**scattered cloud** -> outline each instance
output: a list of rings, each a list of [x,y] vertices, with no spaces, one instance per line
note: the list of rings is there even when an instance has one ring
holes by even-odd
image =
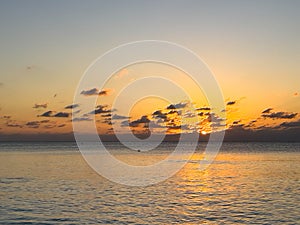
[[[298,113],[294,113],[280,112],[270,112],[267,114],[262,114],[262,117],[266,118],[277,119],[292,119],[296,117]]]
[[[272,112],[270,111],[274,109],[272,108],[268,108],[266,109],[261,113],[263,114],[268,113]]]
[[[55,128],[57,126],[54,124],[47,124],[43,126],[44,128],[49,129]]]
[[[209,107],[201,107],[196,110],[200,111],[210,111],[212,109]]]
[[[45,112],[42,114],[38,116],[42,117],[51,117],[52,116],[54,112],[50,110],[50,111]]]
[[[127,120],[121,122],[121,125],[124,126],[137,127],[141,125],[144,125],[142,126],[147,127],[149,125],[150,121],[150,120],[147,115],[142,116],[140,119],[139,119],[132,121],[131,122]]]
[[[229,101],[229,103],[228,101],[226,105],[229,106],[237,104],[236,103],[236,101]]]
[[[91,111],[89,114],[98,114],[111,113],[112,111],[111,109],[107,109],[108,106],[106,105],[98,105],[95,110]]]
[[[300,120],[296,121],[288,122],[284,122],[279,125],[279,129],[280,127],[285,128],[291,128],[300,127]]]
[[[10,121],[6,123],[7,128],[8,127],[21,128],[23,127],[23,125],[18,123],[15,121]]]
[[[73,118],[72,121],[73,122],[89,121],[92,121],[92,119],[87,117],[76,117],[78,118]]]
[[[152,116],[155,118],[159,118],[165,120],[167,119],[167,117],[166,113],[164,113],[160,110],[158,110],[154,112],[153,111]]]
[[[37,109],[42,108],[47,108],[48,107],[48,103],[44,103],[40,104],[36,103],[37,104],[34,104],[33,108]]]
[[[111,117],[113,115],[110,113],[106,114],[101,115],[101,117]]]
[[[113,120],[117,120],[126,119],[130,119],[130,117],[116,114],[115,113],[112,117]]]
[[[27,122],[25,125],[30,128],[39,128],[40,124],[40,122],[38,121],[29,121],[31,122]]]
[[[166,109],[178,109],[185,108],[186,107],[188,103],[178,103],[176,104],[170,104],[169,107],[168,105]]]
[[[100,90],[97,88],[91,88],[93,89],[85,90],[81,91],[80,95],[81,94],[85,96],[94,96],[92,95],[106,96],[110,95],[113,91],[113,89],[106,89]]]
[[[80,106],[78,105],[80,104],[73,104],[65,106],[65,109],[74,109]]]
[[[63,112],[59,112],[57,113],[52,117],[69,117],[71,113]]]
[[[64,112],[57,112],[57,113],[53,111],[49,110],[51,111],[44,112],[43,114],[37,116],[42,117],[65,117],[65,118],[70,116],[71,114],[72,113]]]

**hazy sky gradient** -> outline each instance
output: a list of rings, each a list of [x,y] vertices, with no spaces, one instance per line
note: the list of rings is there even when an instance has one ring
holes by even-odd
[[[114,47],[128,42],[147,39],[154,39],[170,41],[183,45],[195,52],[205,61],[214,73],[223,91],[226,101],[241,99],[235,117],[249,120],[257,118],[263,109],[271,107],[278,111],[300,112],[299,94],[300,90],[300,25],[300,1],[295,0],[279,1],[274,0],[256,1],[239,1],[98,1],[0,1],[0,28],[1,32],[0,49],[0,108],[0,116],[10,115],[15,120],[24,122],[37,119],[37,115],[42,113],[31,108],[37,103],[48,103],[47,109],[61,111],[67,105],[72,103],[74,91],[85,69],[94,59]],[[1,132],[9,129],[3,125]]]

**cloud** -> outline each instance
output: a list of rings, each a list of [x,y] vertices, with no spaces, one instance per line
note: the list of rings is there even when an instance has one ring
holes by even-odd
[[[31,122],[27,122],[25,125],[30,128],[39,128],[40,124],[40,122],[38,121],[29,121]]]
[[[110,113],[113,111],[109,109],[107,109],[107,105],[98,105],[95,110],[92,111],[88,114],[97,114]]]
[[[228,101],[226,105],[228,105],[228,106],[236,104],[236,101],[229,101],[229,103]]]
[[[277,119],[292,119],[296,117],[298,113],[294,113],[280,112],[274,112],[272,113],[266,114],[262,114],[262,117],[266,118]]]
[[[99,94],[101,96],[105,96],[110,95],[113,91],[113,89],[104,89],[100,91]]]
[[[38,116],[42,117],[51,117],[52,116],[54,112],[50,110],[50,111],[45,112],[42,114]]]
[[[61,124],[56,127],[60,127],[59,128],[66,126],[66,124]]]
[[[209,107],[201,107],[196,110],[200,111],[210,111],[212,109]]]
[[[297,93],[296,91],[293,95],[294,97],[298,97],[299,95],[298,91]],[[0,86],[1,86],[1,85],[0,84]]]
[[[39,104],[37,103],[35,104],[34,104],[33,108],[37,109],[42,108],[47,108],[48,107],[48,103]]]
[[[146,127],[149,125],[150,121],[147,115],[145,115],[143,116],[139,119],[132,121],[131,122],[127,120],[121,122],[121,125],[124,126],[137,127],[141,125],[145,125],[143,126]]]
[[[73,122],[89,121],[93,120],[92,119],[87,117],[76,117],[78,118],[73,118],[72,121]]]
[[[4,85],[4,83],[0,82],[0,87],[3,87]]]
[[[64,112],[60,112],[56,113],[53,117],[69,117],[70,115],[70,113]]]
[[[131,118],[127,116],[117,115],[119,114],[114,114],[112,117],[112,119],[116,120],[125,119],[129,119]]]
[[[110,113],[106,114],[101,115],[101,117],[111,117],[113,115]]]
[[[65,106],[65,109],[73,109],[79,107],[79,104],[73,104]]]
[[[237,121],[233,121],[233,125],[236,125],[240,123],[242,121],[240,120],[235,120]]]
[[[204,114],[207,115],[207,122],[212,122],[217,123],[225,121],[223,120],[225,119],[218,117],[215,113],[211,113],[207,112],[209,113]]]
[[[166,120],[167,118],[167,116],[164,112],[163,114],[161,110],[158,110],[154,112],[153,111],[152,115],[154,118],[158,118]]]
[[[149,117],[145,115],[143,116],[139,119],[135,120],[131,122],[130,123],[131,126],[133,126],[144,123],[148,123],[151,121],[147,118]]]
[[[22,128],[23,126],[23,125],[16,123],[7,123],[6,126],[9,127],[18,128]]]
[[[171,104],[165,109],[176,109],[185,108],[187,105],[187,103],[178,103],[176,104]]]
[[[104,89],[100,91],[98,88],[91,88],[93,89],[85,90],[81,91],[80,95],[81,94],[85,96],[91,96],[95,95],[104,96],[110,95],[113,90],[114,89]]]
[[[266,109],[262,112],[263,114],[268,113],[272,112],[270,111],[274,109],[273,108],[268,108]]]
[[[65,117],[65,118],[70,116],[72,114],[65,112],[61,112],[55,113],[55,112],[50,110],[50,111],[45,112],[42,114],[37,116],[42,117]]]
[[[44,126],[44,128],[49,129],[55,128],[57,126],[54,124],[48,124]]]
[[[300,120],[296,121],[288,122],[284,122],[282,123],[277,127],[282,128],[280,127],[287,128],[291,128],[300,127]]]

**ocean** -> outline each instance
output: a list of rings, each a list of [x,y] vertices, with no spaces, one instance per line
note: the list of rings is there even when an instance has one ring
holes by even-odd
[[[0,224],[7,224],[300,224],[300,143],[224,143],[218,155],[211,165],[204,171],[199,170],[199,164],[205,144],[200,142],[195,153],[182,169],[169,179],[159,183],[144,187],[135,187],[118,184],[104,178],[89,167],[78,150],[76,143],[68,142],[31,142],[6,143],[2,142],[0,146]],[[136,166],[149,164],[166,157],[177,143],[163,143],[156,150],[147,152],[133,152],[118,143],[106,143],[107,147],[115,157]]]

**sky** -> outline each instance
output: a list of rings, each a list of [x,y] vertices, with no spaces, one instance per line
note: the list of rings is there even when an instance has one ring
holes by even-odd
[[[198,132],[203,135],[210,132],[211,118],[219,119],[219,126],[234,134],[264,133],[264,138],[269,132],[298,137],[300,126],[300,23],[300,2],[295,0],[279,1],[273,0],[255,1],[76,1],[0,1],[0,28],[1,32],[0,47],[0,133],[3,140],[14,139],[31,136],[38,140],[50,134],[63,136],[72,133],[72,123],[84,123],[89,120],[95,120],[100,134],[112,134],[112,131],[146,133],[150,120],[157,126],[155,132],[166,132],[170,134],[186,132]],[[126,43],[141,40],[161,40],[176,43],[189,49],[198,55],[207,65],[214,75],[223,93],[227,119],[221,119],[221,108],[218,113],[202,109],[210,107],[204,93],[196,89],[195,85],[183,72],[169,66],[147,63],[129,66],[113,74],[102,90],[98,84],[82,91],[82,98],[98,97],[97,104],[87,116],[79,112],[82,103],[73,101],[76,89],[85,71],[94,60],[111,49]],[[182,92],[169,84],[162,84],[163,92],[169,94],[170,101],[156,98],[146,98],[136,103],[130,110],[129,115],[125,115],[127,103],[125,97],[117,109],[112,107],[119,91],[131,82],[146,76],[155,76],[159,74],[167,79],[172,78],[186,90]],[[131,98],[143,90],[143,85],[137,86],[127,95]],[[149,86],[154,88],[158,85],[155,81],[149,81]],[[185,93],[192,95],[192,101],[187,100]],[[71,111],[78,113],[72,121]],[[111,118],[116,119],[113,131]],[[181,122],[188,117],[194,121],[189,121]],[[191,107],[196,107],[196,111],[191,113]],[[170,105],[181,106],[174,109]],[[195,118],[199,123],[193,125]]]

